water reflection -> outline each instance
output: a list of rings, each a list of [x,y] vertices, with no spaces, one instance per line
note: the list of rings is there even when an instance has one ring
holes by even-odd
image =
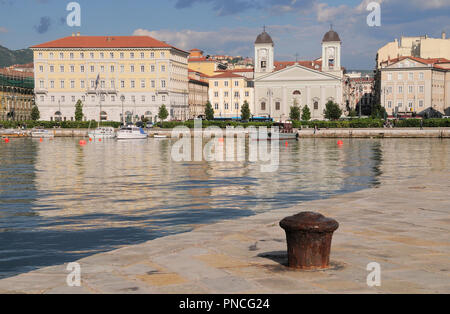
[[[241,162],[173,162],[170,155],[173,142],[169,140],[150,140],[139,143],[133,141],[92,143],[82,147],[74,139],[57,139],[41,143],[26,139],[0,145],[0,277],[8,276],[38,267],[72,261],[87,255],[176,233],[190,230],[197,225],[292,206],[299,202],[328,197],[335,194],[351,192],[380,184],[384,180],[392,180],[421,174],[431,170],[449,170],[449,140],[347,140],[343,147],[337,146],[335,140],[309,139],[280,146],[280,165],[277,173],[261,173],[259,163]]]

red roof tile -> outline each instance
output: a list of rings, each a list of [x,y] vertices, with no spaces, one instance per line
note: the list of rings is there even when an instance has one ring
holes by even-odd
[[[174,48],[183,51],[166,43],[153,38],[149,36],[70,36],[45,43],[33,46],[30,48]]]
[[[213,76],[211,77],[212,79],[223,78],[244,78],[246,77],[229,72],[226,72],[222,73],[218,75]]]

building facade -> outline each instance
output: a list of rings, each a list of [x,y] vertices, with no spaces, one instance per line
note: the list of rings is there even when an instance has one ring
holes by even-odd
[[[378,50],[377,60],[379,69],[382,63],[390,60],[408,56],[426,59],[433,58],[443,58],[450,59],[450,39],[446,38],[446,33],[442,32],[441,38],[431,38],[427,36],[403,37],[400,40],[396,39],[392,42],[390,42]]]
[[[147,36],[80,36],[79,34],[31,47],[34,53],[35,91],[36,103],[40,111],[42,120],[74,120],[76,101],[82,100],[84,120],[103,120],[136,122],[144,117],[151,121],[155,119],[161,106],[165,105],[169,112],[169,120],[184,120],[189,116],[188,95],[188,68],[187,63],[188,53],[163,42]]]
[[[344,95],[343,95],[346,106],[346,112],[356,111],[357,114],[365,115],[369,114],[374,103],[374,78],[369,76],[362,77],[361,73],[357,73],[359,74],[352,73],[345,76]]]
[[[209,93],[209,83],[208,78],[205,74],[189,70],[189,119],[194,119],[205,114],[205,108],[208,101]]]
[[[411,57],[401,57],[381,64],[381,101],[382,105],[386,110],[389,116],[416,115],[438,116],[450,114],[450,60],[444,59],[426,59]]]
[[[210,77],[209,84],[209,99],[214,110],[216,118],[237,118],[241,116],[241,109],[244,102],[248,103],[251,110],[254,100],[254,94],[253,81],[245,76],[239,75],[229,71],[225,71],[220,74]]]
[[[198,72],[203,73],[209,76],[214,76],[216,71],[224,70],[228,67],[217,59],[210,56],[204,56],[202,51],[198,49],[192,49],[189,56],[188,61],[188,65],[189,69]]]
[[[16,121],[22,121],[31,120],[31,111],[34,104],[34,80],[32,72],[25,72],[6,69],[0,69],[0,121],[5,121],[9,120]]]
[[[254,115],[262,117],[271,117],[278,121],[289,120],[290,108],[295,105],[301,108],[308,106],[310,110],[312,119],[324,119],[325,106],[328,101],[332,101],[343,107],[343,70],[341,66],[341,40],[335,31],[331,30],[325,34],[322,43],[322,57],[312,61],[298,61],[278,62],[274,61],[274,44],[269,34],[265,31],[258,36],[255,42],[255,71],[254,75],[255,101],[251,110]]]

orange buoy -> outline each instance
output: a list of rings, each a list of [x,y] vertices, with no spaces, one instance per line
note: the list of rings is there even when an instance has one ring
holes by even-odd
[[[5,138],[4,141],[5,143],[9,143],[10,142],[9,138]]]
[[[288,142],[286,140],[285,145],[287,148],[288,146]]]
[[[89,141],[92,142],[92,138],[89,138]]]
[[[223,143],[224,142],[224,138],[219,138],[219,142]]]
[[[40,142],[43,142],[43,138],[40,138]]]
[[[100,138],[99,141],[100,142],[103,140]]]
[[[340,146],[344,144],[342,140],[340,140],[336,143]]]
[[[88,143],[84,140],[80,140],[79,143],[79,145],[83,146],[87,144]]]

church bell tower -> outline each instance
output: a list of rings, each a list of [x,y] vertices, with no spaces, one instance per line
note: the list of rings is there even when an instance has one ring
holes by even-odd
[[[255,79],[265,74],[270,73],[274,71],[274,44],[272,39],[269,34],[265,30],[265,26],[263,32],[259,34],[255,42]]]

